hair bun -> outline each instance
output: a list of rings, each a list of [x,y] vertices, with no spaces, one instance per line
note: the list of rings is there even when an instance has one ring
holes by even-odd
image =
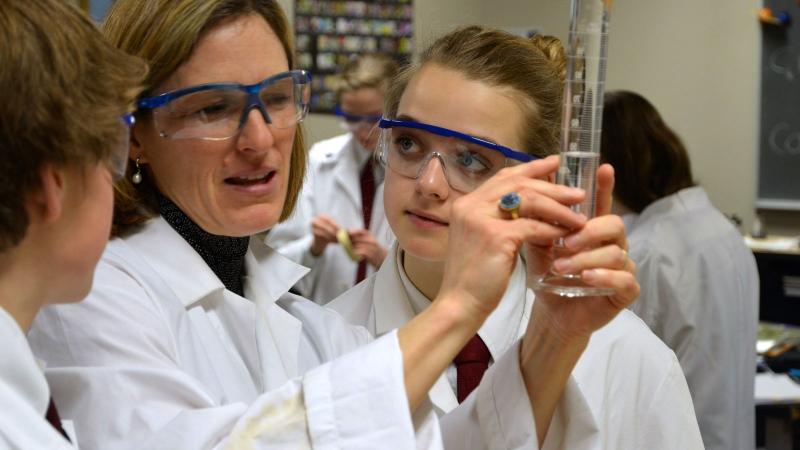
[[[530,42],[544,55],[560,78],[563,82],[566,76],[566,54],[561,40],[553,36],[540,34],[537,34],[530,38]]]

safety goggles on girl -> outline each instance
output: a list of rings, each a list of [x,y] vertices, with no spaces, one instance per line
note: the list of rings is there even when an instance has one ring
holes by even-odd
[[[381,163],[398,174],[414,179],[419,178],[428,164],[435,156],[443,167],[444,174],[451,188],[464,193],[472,191],[504,167],[531,161],[538,158],[532,155],[508,148],[483,139],[445,128],[413,121],[381,119],[378,124],[381,133],[378,148],[378,156]]]
[[[216,83],[193,86],[142,99],[138,103],[139,110],[152,110],[153,119],[158,132],[163,137],[169,139],[190,139],[221,140],[230,138],[238,134],[244,124],[251,109],[255,108],[259,110],[267,123],[276,128],[289,128],[302,121],[307,114],[310,95],[310,75],[301,69],[279,73],[251,86],[234,83]]]

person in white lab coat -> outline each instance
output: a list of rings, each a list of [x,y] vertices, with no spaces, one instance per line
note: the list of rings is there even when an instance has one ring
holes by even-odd
[[[390,80],[397,72],[397,63],[389,56],[377,54],[365,54],[351,60],[342,68],[336,92],[339,104],[336,109],[348,133],[318,142],[309,150],[309,171],[293,215],[287,220],[272,228],[266,238],[267,244],[296,262],[312,269],[296,286],[298,292],[320,304],[324,304],[362,280],[380,266],[393,239],[385,218],[382,197],[383,169],[377,164],[373,164],[372,155],[377,142],[377,121],[381,117],[385,91]],[[348,232],[353,254],[359,261],[354,260],[343,246],[338,244],[337,233],[341,228]]]
[[[144,63],[107,44],[90,19],[73,6],[57,0],[37,1],[9,0],[0,9],[0,90],[4,93],[0,111],[0,287],[0,449],[72,449],[69,423],[61,422],[43,372],[29,346],[25,335],[40,308],[47,304],[79,301],[89,293],[95,266],[109,237],[113,200],[112,176],[123,176],[128,155],[128,125],[121,120],[128,115],[146,70]],[[93,127],[83,126],[88,120]]]
[[[758,272],[752,252],[746,247],[740,234],[723,214],[712,205],[705,191],[694,184],[688,154],[680,139],[664,121],[653,105],[639,94],[627,91],[616,91],[607,94],[603,119],[602,158],[614,166],[618,174],[614,195],[624,219],[630,239],[630,254],[639,267],[637,276],[642,286],[641,297],[631,308],[677,355],[689,385],[705,447],[712,450],[751,450],[755,444],[754,398],[755,346],[758,315]]]
[[[557,162],[553,158],[507,169],[504,176],[464,197],[452,219],[454,239],[472,243],[469,248],[451,247],[444,285],[431,307],[398,329],[372,342],[367,330],[347,324],[338,314],[287,291],[306,271],[252,237],[289,216],[302,185],[305,155],[298,123],[305,117],[310,85],[307,73],[293,69],[290,30],[280,6],[272,0],[116,0],[104,25],[105,34],[119,47],[146,60],[151,68],[131,138],[132,167],[117,185],[114,236],[101,259],[90,296],[81,304],[43,309],[28,335],[35,352],[49,363],[46,374],[65,417],[74,420],[81,449],[312,448],[536,448],[547,437],[553,442],[580,440],[586,419],[580,385],[570,380],[571,368],[592,333],[630,303],[638,292],[632,264],[620,257],[626,244],[621,224],[606,217],[588,222],[569,208],[583,199],[583,192],[538,180],[556,172]],[[530,322],[531,334],[495,362],[476,391],[441,424],[427,401],[427,392],[463,346],[471,339],[502,296],[522,242],[548,243],[569,233],[576,243],[575,270],[586,269],[591,282],[617,290],[618,296],[591,299],[575,314],[559,299],[550,299],[551,311],[562,319]],[[524,199],[515,221],[497,207],[503,193],[515,190]],[[607,169],[600,174],[600,211],[608,210],[613,176]]]
[[[381,120],[382,136],[378,149],[379,159],[388,166],[384,189],[387,218],[398,239],[377,274],[326,305],[354,324],[362,325],[378,337],[400,326],[425,310],[436,295],[443,280],[445,250],[449,242],[448,226],[455,201],[476,187],[492,173],[488,167],[512,163],[509,153],[486,148],[468,137],[453,138],[468,131],[490,142],[524,142],[520,148],[540,158],[558,150],[558,134],[551,131],[558,123],[565,57],[559,40],[539,35],[530,40],[472,26],[446,35],[423,52],[419,63],[403,73],[387,94],[386,113],[400,120]],[[585,395],[584,412],[594,430],[585,432],[580,442],[574,442],[567,448],[647,448],[651,449],[702,448],[687,386],[675,356],[635,315],[626,310],[594,334],[571,374]],[[486,363],[498,360],[525,331],[533,309],[534,319],[551,314],[545,303],[534,302],[534,294],[528,286],[535,274],[519,258],[506,290],[497,307],[477,333],[487,348]],[[437,413],[443,415],[455,409],[464,396],[463,387],[469,382],[461,377],[458,359],[436,383],[429,394]],[[526,129],[510,128],[527,115]],[[468,240],[458,244],[464,248],[472,245]],[[560,300],[580,303],[587,299]],[[579,420],[568,416],[564,420]]]

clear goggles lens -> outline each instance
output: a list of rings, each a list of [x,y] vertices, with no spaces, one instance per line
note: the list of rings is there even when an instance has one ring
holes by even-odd
[[[256,108],[261,112],[266,122],[277,128],[289,128],[302,121],[307,114],[310,95],[310,78],[305,71],[289,71],[271,77],[255,85],[225,84],[210,84],[191,87],[140,100],[139,109],[152,109],[154,122],[161,136],[170,139],[201,139],[218,140],[230,138],[237,134],[246,121],[250,110]]]
[[[133,114],[129,113],[122,116],[120,126],[120,133],[119,140],[114,150],[111,154],[109,163],[109,167],[112,177],[115,182],[124,177],[126,172],[129,158],[130,144],[130,130],[135,121]]]
[[[416,179],[421,176],[432,159],[438,158],[445,176],[451,188],[461,192],[471,192],[503,168],[534,159],[529,155],[514,151],[480,139],[442,128],[416,122],[408,122],[381,120],[380,125],[381,129],[378,149],[380,161],[391,170],[403,176]],[[518,159],[509,157],[496,148],[502,148],[518,154]]]

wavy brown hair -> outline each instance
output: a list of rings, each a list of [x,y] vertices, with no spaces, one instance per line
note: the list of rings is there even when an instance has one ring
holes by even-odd
[[[103,32],[113,44],[130,54],[138,56],[148,62],[151,70],[145,82],[145,95],[151,94],[179,67],[189,59],[198,40],[207,32],[221,23],[252,14],[260,15],[269,25],[281,42],[291,69],[294,65],[293,43],[287,19],[279,4],[274,0],[117,0],[111,9],[103,25]],[[127,176],[115,185],[115,208],[112,234],[116,236],[128,233],[158,214],[158,204],[155,196],[156,186],[145,176],[139,185],[134,185],[130,180],[134,167],[129,167]],[[307,157],[304,142],[302,128],[298,126],[295,135],[291,157],[288,189],[280,220],[288,218],[295,206],[305,175]],[[141,111],[137,116],[137,120],[147,120],[149,114]]]
[[[386,96],[385,111],[390,118],[395,116],[403,93],[412,77],[426,64],[436,64],[460,72],[468,79],[511,90],[525,114],[520,132],[524,151],[537,156],[544,156],[558,153],[559,145],[563,90],[566,62],[563,46],[556,37],[537,35],[529,39],[487,27],[473,25],[457,29],[439,38],[421,54],[419,61],[403,69],[390,86]]]
[[[0,253],[16,245],[24,236],[29,224],[24,203],[29,194],[39,188],[41,168],[45,165],[86,165],[110,160],[113,150],[122,146],[121,116],[131,110],[147,68],[142,61],[123,52],[108,43],[89,19],[75,8],[60,0],[5,0],[0,7],[0,90],[3,94],[0,104]]]
[[[695,185],[692,175],[688,154],[680,138],[664,121],[654,106],[641,95],[628,91],[613,91],[605,94],[604,102],[601,156],[603,161],[611,164],[615,169],[615,198],[632,211],[639,213],[654,201]]]

